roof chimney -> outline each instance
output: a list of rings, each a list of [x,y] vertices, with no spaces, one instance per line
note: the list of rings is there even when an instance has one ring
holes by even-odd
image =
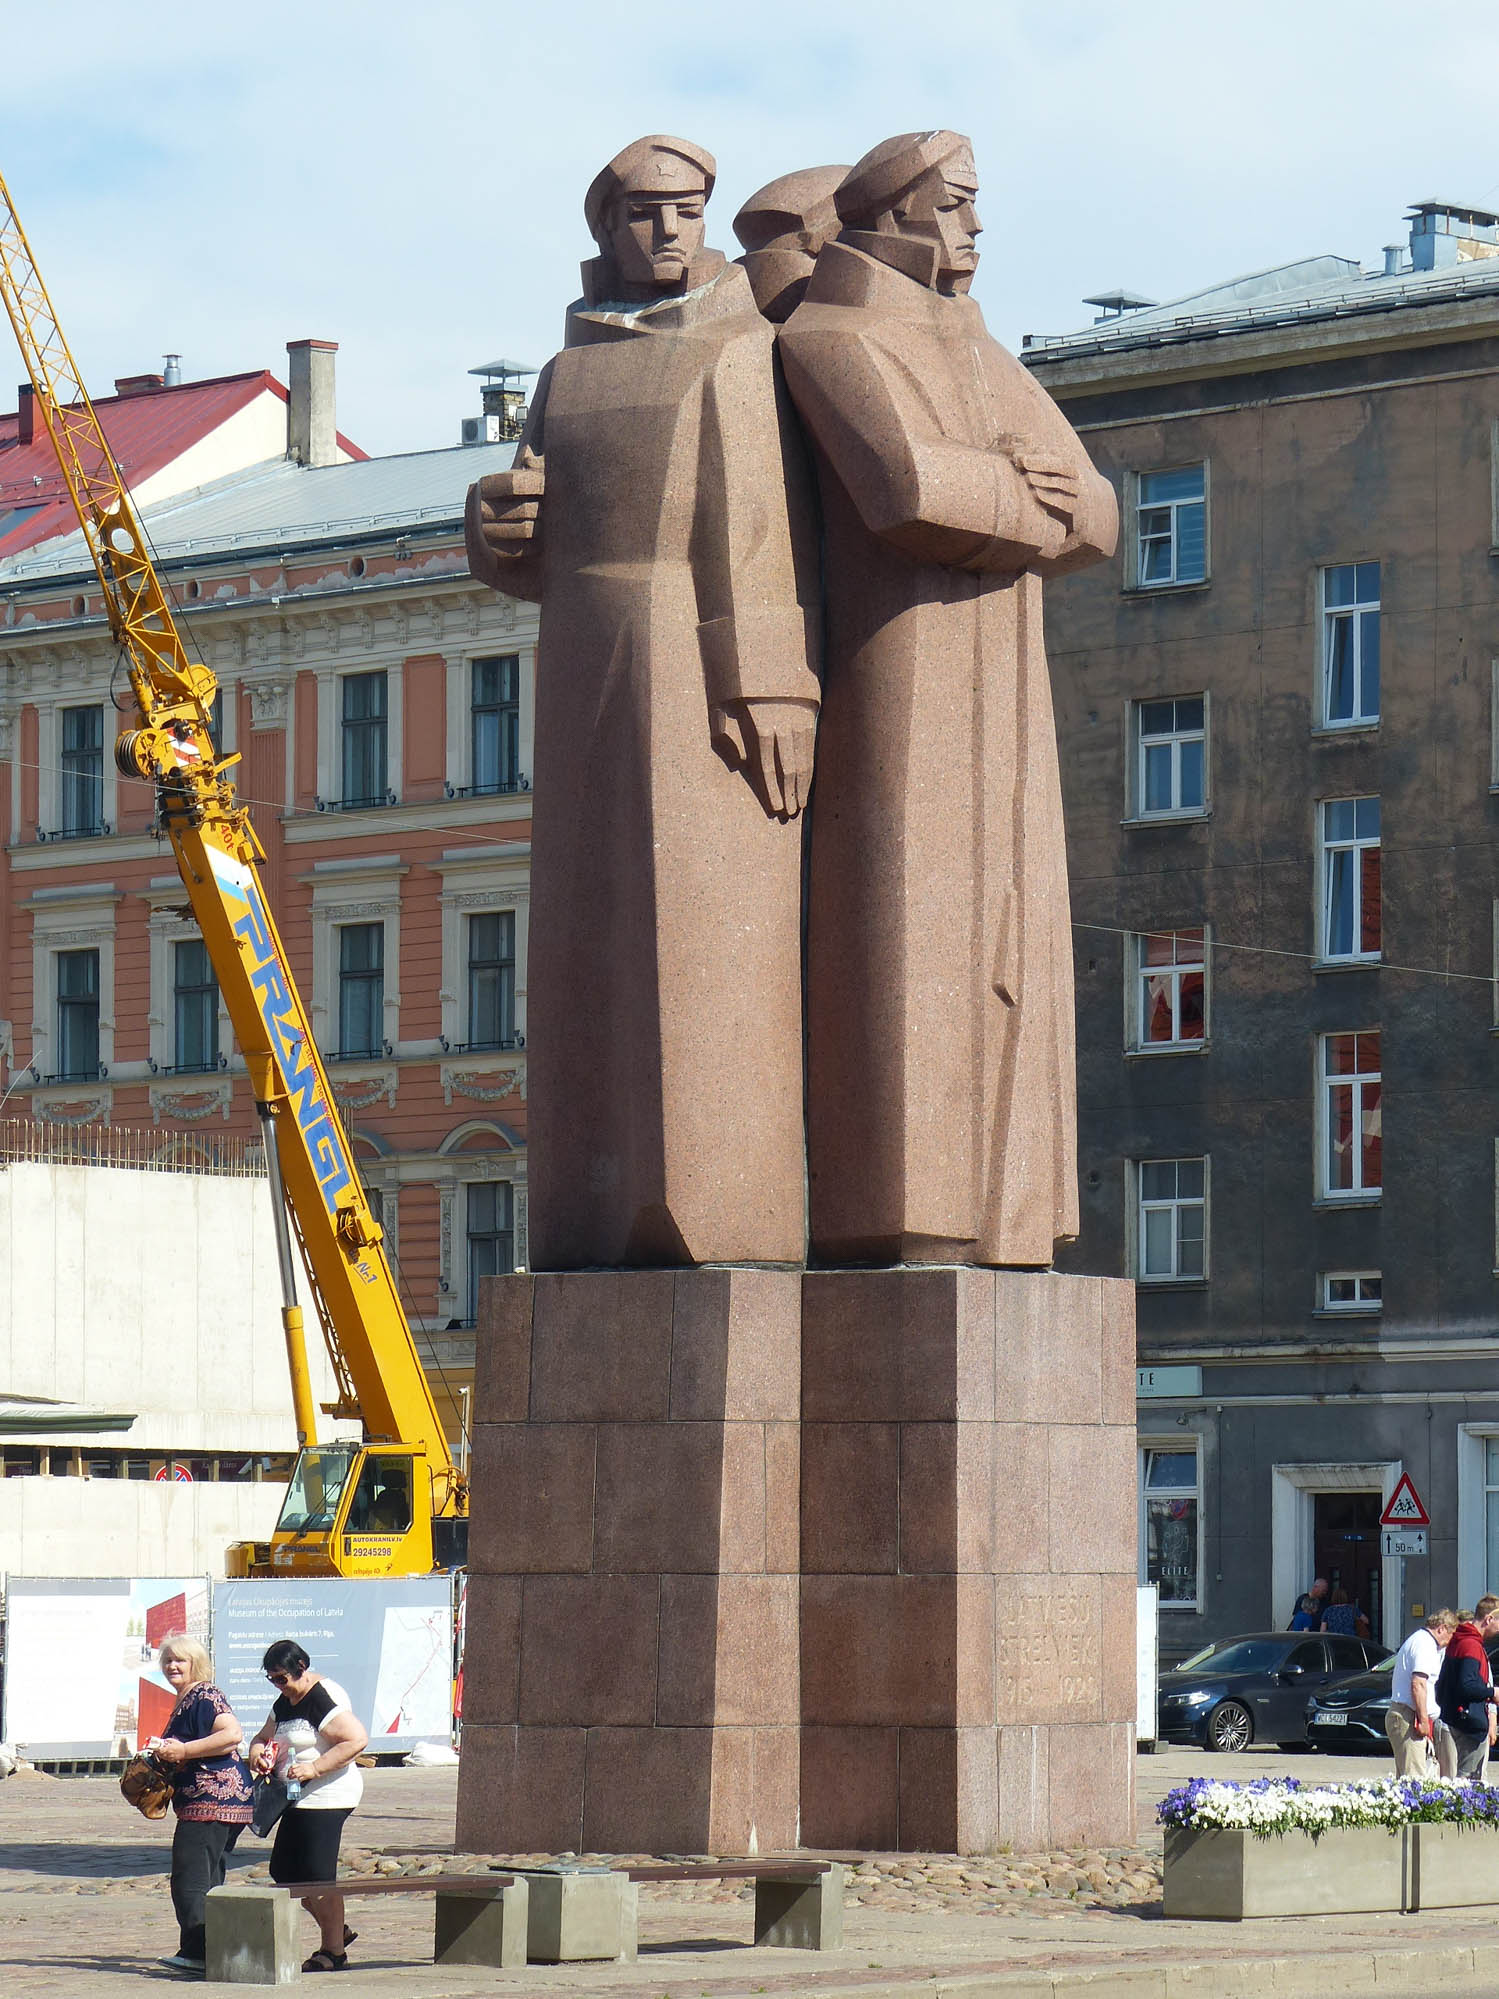
[[[337,462],[339,455],[335,409],[335,359],[339,343],[308,338],[287,343],[289,362],[288,457],[305,466],[324,466]]]
[[[164,387],[174,387],[180,385],[182,381],[181,355],[177,353],[167,353],[164,357],[164,365],[162,379]]]
[[[118,397],[125,398],[152,393],[163,386],[163,376],[152,373],[120,378],[115,378],[114,387]]]
[[[34,441],[35,398],[33,385],[29,382],[18,386],[18,444],[29,445]]]
[[[1399,274],[1404,253],[1404,246],[1397,244],[1383,246],[1383,275],[1388,276]]]

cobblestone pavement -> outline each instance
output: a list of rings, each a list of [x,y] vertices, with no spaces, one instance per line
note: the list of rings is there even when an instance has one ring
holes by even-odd
[[[1424,1991],[1465,1972],[1464,1994],[1499,1993],[1499,1927],[1481,1911],[1453,1917],[1371,1917],[1217,1926],[1163,1922],[1160,1911],[1161,1838],[1153,1807],[1166,1790],[1194,1775],[1240,1777],[1290,1768],[1301,1778],[1372,1774],[1383,1761],[1251,1753],[1232,1758],[1173,1751],[1139,1760],[1140,1838],[1131,1847],[961,1858],[949,1855],[851,1855],[845,1950],[815,1956],[750,1948],[750,1887],[661,1885],[642,1889],[640,1964],[453,1973],[430,1964],[431,1905],[388,1898],[349,1905],[360,1939],[338,1993],[454,1999],[490,1991],[641,1994],[657,1999],[731,1999],[737,1994],[858,1993],[869,1999],[898,1990],[1048,1994],[1075,1974],[1121,1972],[1148,1979],[1141,1992],[1290,1993],[1303,1969],[1308,1991],[1390,1989],[1405,1951],[1443,1946],[1446,1962],[1412,1961],[1404,1991]],[[165,1879],[171,1821],[153,1826],[127,1809],[111,1779],[59,1779],[21,1775],[0,1784],[0,1988],[5,1994],[118,1995],[173,1977],[154,1963],[176,1945]],[[535,1856],[451,1856],[455,1772],[384,1767],[368,1773],[365,1805],[350,1824],[346,1860],[351,1874],[418,1875]],[[247,1833],[233,1870],[240,1879],[263,1876],[267,1847]]]

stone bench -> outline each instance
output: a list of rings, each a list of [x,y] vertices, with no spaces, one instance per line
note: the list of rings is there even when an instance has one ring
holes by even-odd
[[[300,1982],[303,1951],[299,1936],[300,1898],[336,1891],[346,1896],[431,1893],[436,1897],[433,1961],[439,1964],[473,1964],[510,1968],[527,1963],[528,1885],[525,1877],[504,1873],[339,1878],[335,1882],[234,1884],[211,1889],[206,1900],[207,1981],[276,1987]]]
[[[652,1863],[620,1870],[631,1883],[682,1882],[749,1879],[755,1883],[754,1940],[756,1945],[817,1950],[835,1949],[841,1947],[844,1903],[845,1869],[837,1862],[809,1860],[745,1860],[712,1862]]]

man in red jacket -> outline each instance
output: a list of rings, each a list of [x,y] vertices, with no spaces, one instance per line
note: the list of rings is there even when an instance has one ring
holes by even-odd
[[[1496,1733],[1493,1677],[1485,1642],[1499,1633],[1499,1597],[1487,1594],[1479,1599],[1471,1615],[1462,1616],[1448,1646],[1436,1687],[1438,1706],[1458,1750],[1457,1777],[1482,1780],[1488,1752]]]

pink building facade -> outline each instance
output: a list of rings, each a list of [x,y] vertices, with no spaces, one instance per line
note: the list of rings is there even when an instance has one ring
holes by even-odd
[[[465,570],[460,517],[469,481],[509,461],[508,443],[317,466],[278,458],[146,511],[146,521],[193,644],[221,682],[220,744],[240,755],[239,783],[267,855],[265,879],[367,1183],[382,1213],[422,1351],[454,1411],[470,1375],[478,1278],[526,1263],[526,982],[535,611],[476,586]],[[76,535],[0,562],[0,927],[0,1061],[11,1112],[65,1125],[111,1123],[159,1131],[163,1149],[191,1150],[200,1134],[257,1131],[251,1093],[168,847],[154,832],[151,788],[115,774],[112,693],[122,682],[96,584]]]

